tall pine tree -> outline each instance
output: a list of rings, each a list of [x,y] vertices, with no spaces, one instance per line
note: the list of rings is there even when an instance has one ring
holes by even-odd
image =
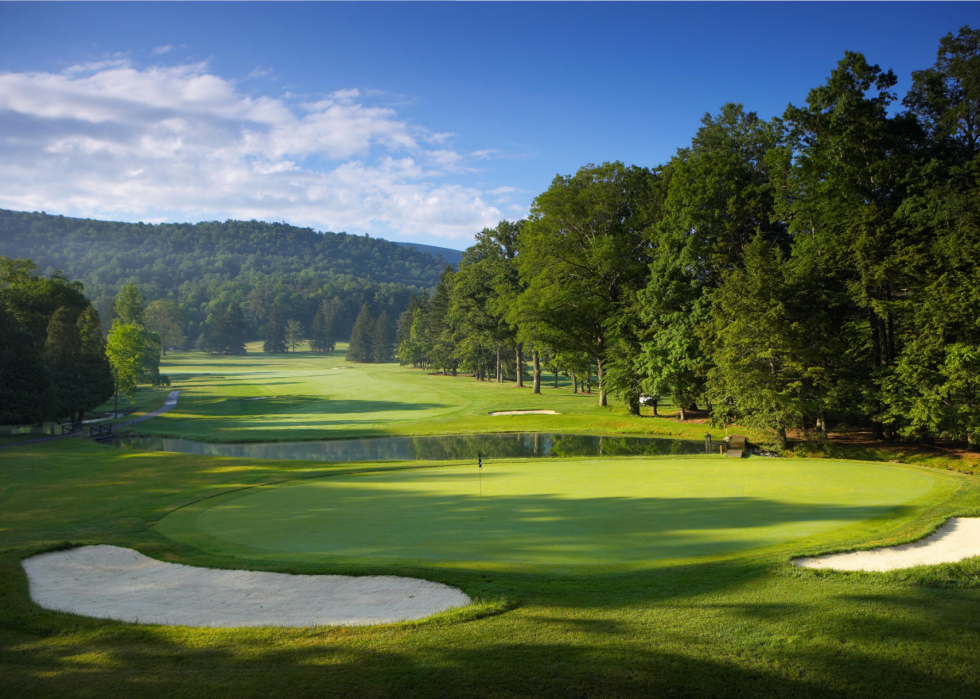
[[[372,362],[374,336],[376,324],[369,304],[365,303],[362,307],[353,327],[347,355],[347,361],[356,362]]]
[[[392,360],[393,335],[391,325],[386,311],[383,310],[375,322],[372,340],[371,355],[371,361],[377,363],[384,363]]]
[[[323,300],[314,318],[311,326],[310,341],[310,347],[313,352],[323,353],[333,351],[335,347],[334,327],[336,311],[333,305]]]
[[[278,306],[274,304],[270,312],[266,325],[266,331],[263,349],[264,353],[286,353],[285,329],[285,325],[282,319]]]

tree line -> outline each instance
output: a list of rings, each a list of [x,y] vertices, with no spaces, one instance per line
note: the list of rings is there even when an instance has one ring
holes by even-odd
[[[529,359],[534,391],[540,391],[542,368],[596,378],[600,406],[614,393],[637,415],[642,401],[669,397],[682,411],[704,405],[717,425],[733,421],[769,432],[781,447],[789,429],[820,436],[833,426],[867,425],[877,438],[978,440],[980,433],[980,40],[980,32],[966,27],[941,39],[935,64],[912,74],[912,87],[899,103],[895,75],[848,51],[823,84],[810,91],[806,103],[768,121],[734,103],[704,117],[695,137],[668,162],[652,168],[610,163],[585,166],[572,176],[559,176],[533,203],[529,218],[482,231],[456,271],[445,269],[433,293],[414,293],[396,324],[400,362],[454,373],[461,367],[482,381],[511,374],[521,385]]]

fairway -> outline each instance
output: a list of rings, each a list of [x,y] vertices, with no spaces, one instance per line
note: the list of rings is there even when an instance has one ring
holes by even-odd
[[[447,376],[394,364],[360,364],[345,361],[346,343],[341,343],[336,351],[322,354],[302,351],[281,355],[262,353],[260,343],[250,343],[246,356],[212,356],[199,352],[171,352],[161,361],[161,371],[170,377],[173,388],[182,391],[177,408],[141,427],[140,433],[212,442],[296,441],[389,436],[533,431],[550,432],[627,433],[704,438],[704,425],[657,418],[629,419],[623,406],[598,407],[598,393],[573,393],[570,381],[563,377],[557,390],[550,375],[544,374],[541,394],[532,394],[529,380],[521,390],[512,382],[477,381],[469,376]],[[556,410],[559,414],[491,415],[492,411]],[[669,414],[673,408],[662,403],[662,409]]]
[[[272,487],[250,489],[207,500],[169,515],[155,528],[164,535],[216,553],[251,556],[326,557],[344,561],[413,563],[492,568],[639,567],[660,561],[715,555],[813,537],[879,516],[901,514],[904,507],[927,495],[941,480],[929,473],[868,463],[759,459],[734,461],[718,457],[646,458],[488,462],[481,475],[475,466],[406,469],[305,480]]]

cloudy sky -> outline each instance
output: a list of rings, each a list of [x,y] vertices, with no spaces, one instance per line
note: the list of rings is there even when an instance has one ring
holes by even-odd
[[[555,175],[570,173],[585,163],[617,159],[650,167],[664,161],[695,132],[702,115],[728,101],[739,101],[769,118],[823,80],[844,50],[861,50],[881,66],[895,69],[906,88],[910,71],[932,63],[939,37],[973,20],[975,4],[766,5],[585,5],[185,4],[0,4],[0,208],[133,221],[191,221],[232,218],[282,220],[302,226],[464,248],[479,228],[522,215]]]

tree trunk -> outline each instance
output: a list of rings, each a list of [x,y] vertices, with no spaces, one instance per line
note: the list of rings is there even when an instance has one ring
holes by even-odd
[[[627,397],[628,414],[634,416],[640,416],[640,395],[637,391],[636,393],[630,393]]]
[[[679,404],[680,416],[680,420],[685,422],[686,418],[686,412],[682,402]]]
[[[578,380],[575,372],[570,370],[570,373],[573,380],[573,393],[576,394],[579,392]]]
[[[541,375],[540,360],[538,350],[535,346],[532,350],[533,376],[533,386],[532,393],[536,394],[540,394],[541,390]]]
[[[503,382],[501,371],[501,361],[500,350],[498,349],[496,353],[496,379],[499,384]]]
[[[776,432],[776,446],[777,450],[785,450],[787,447],[787,440],[786,431],[784,427],[779,427]]]
[[[557,368],[554,372],[554,388],[556,389],[559,387],[558,382],[558,373]]]
[[[523,388],[523,363],[522,346],[519,342],[516,346],[516,362],[515,373],[518,388]]]
[[[599,403],[600,407],[607,407],[607,398],[603,380],[603,368],[601,359],[597,357],[597,373],[599,396]]]
[[[873,417],[872,420],[872,435],[873,439],[878,440],[882,440],[884,437],[883,425],[877,417]]]
[[[658,401],[659,400],[655,399],[652,402],[652,416],[655,417],[659,417],[658,410]]]

